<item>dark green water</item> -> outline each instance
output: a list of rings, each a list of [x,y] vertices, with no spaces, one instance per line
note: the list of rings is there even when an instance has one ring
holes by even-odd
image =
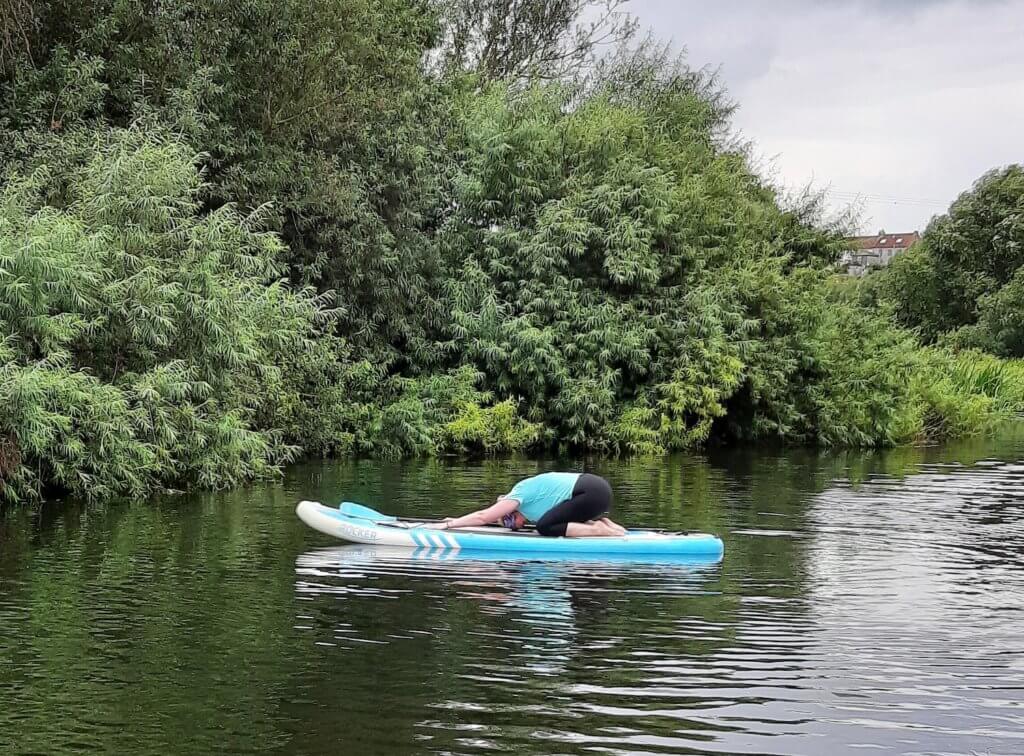
[[[296,467],[283,483],[222,494],[169,497],[139,504],[89,507],[64,502],[0,515],[0,753],[279,754],[524,753],[1023,754],[1024,736],[1024,433],[1015,430],[998,439],[933,449],[838,455],[797,452],[737,452],[649,461],[598,462],[589,468],[613,481],[622,522],[717,531],[726,541],[725,560],[714,566],[413,559],[368,548],[338,546],[299,523],[292,512],[298,498],[352,498],[402,513],[454,514],[504,491],[515,478],[557,465],[520,461],[448,464],[435,462],[326,464]]]

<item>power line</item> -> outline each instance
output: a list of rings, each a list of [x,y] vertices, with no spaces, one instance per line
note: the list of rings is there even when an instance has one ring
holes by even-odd
[[[906,206],[927,207],[941,208],[946,206],[945,203],[928,202],[905,200],[900,200],[893,198],[880,198],[868,197],[861,195],[836,195],[832,194],[831,197],[837,200],[863,202],[869,204],[889,204]]]
[[[947,207],[949,203],[941,200],[926,198],[901,196],[856,192],[826,188],[823,192],[837,199],[849,201],[861,201],[872,204],[887,204],[915,206]]]

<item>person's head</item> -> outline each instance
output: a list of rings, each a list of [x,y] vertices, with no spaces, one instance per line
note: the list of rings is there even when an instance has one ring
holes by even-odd
[[[527,523],[526,518],[517,510],[503,516],[502,521],[503,526],[512,530],[519,530]]]

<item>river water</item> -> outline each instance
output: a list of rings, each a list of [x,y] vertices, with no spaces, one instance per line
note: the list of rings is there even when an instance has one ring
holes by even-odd
[[[734,451],[653,460],[591,461],[586,468],[610,478],[617,494],[615,518],[629,524],[708,530],[722,535],[727,549],[721,564],[424,559],[367,547],[343,547],[304,527],[293,514],[298,498],[352,499],[398,513],[439,515],[461,512],[502,492],[519,476],[556,468],[580,468],[582,461],[376,462],[329,463],[294,467],[282,482],[219,494],[165,496],[151,502],[98,506],[62,502],[0,514],[0,754],[126,753],[139,754],[269,753],[290,754],[519,753],[1024,754],[1024,432],[1014,427],[997,438],[935,448],[869,453]]]

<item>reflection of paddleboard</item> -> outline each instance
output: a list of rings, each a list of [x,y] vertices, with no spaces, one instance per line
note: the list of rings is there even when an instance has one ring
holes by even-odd
[[[725,547],[717,536],[707,534],[673,533],[645,530],[629,530],[626,535],[617,537],[569,538],[544,537],[531,530],[513,532],[496,526],[442,530],[430,521],[398,518],[382,514],[362,505],[346,502],[336,508],[309,501],[301,501],[296,508],[297,515],[310,527],[334,537],[358,543],[435,550],[462,550],[573,555],[676,555],[721,558]]]

